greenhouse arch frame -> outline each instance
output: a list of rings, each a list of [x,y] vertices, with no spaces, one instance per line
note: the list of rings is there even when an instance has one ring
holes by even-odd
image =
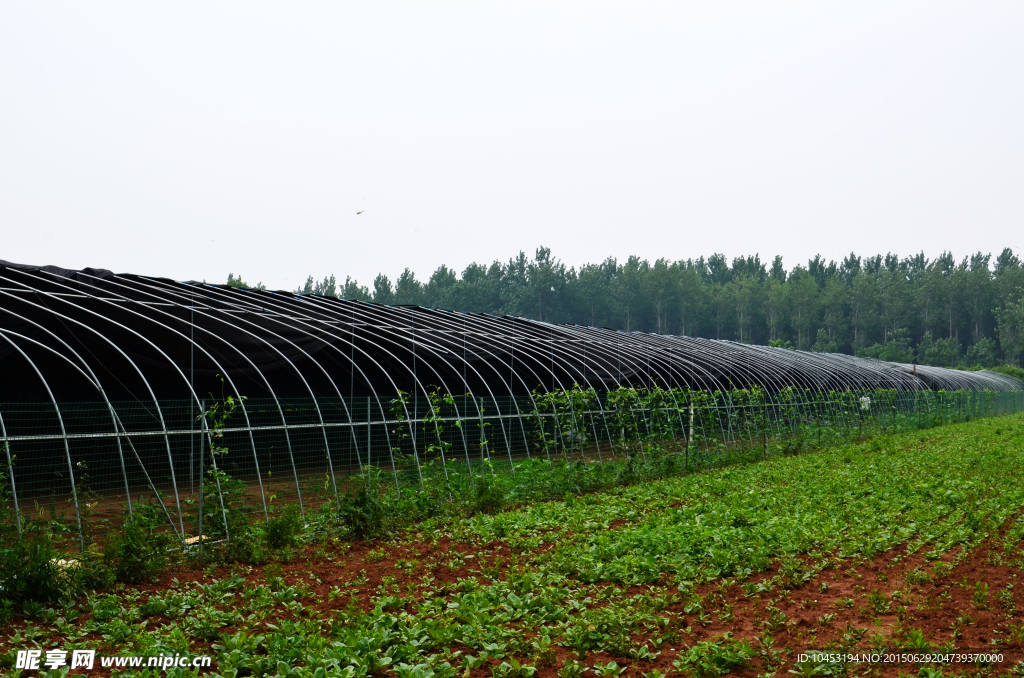
[[[392,470],[397,487],[402,468],[411,468],[422,485],[424,465],[439,455],[446,479],[451,456],[472,469],[476,455],[491,460],[499,450],[513,469],[516,459],[536,449],[537,429],[559,420],[552,394],[586,393],[595,414],[572,412],[572,423],[560,423],[554,436],[585,437],[597,452],[615,453],[617,443],[607,423],[623,389],[660,394],[679,421],[678,436],[688,446],[695,435],[694,394],[705,394],[726,410],[753,391],[767,404],[795,392],[813,395],[887,393],[894,403],[946,394],[974,403],[994,396],[1002,408],[1020,409],[1022,383],[989,371],[970,372],[673,335],[659,335],[410,306],[393,306],[276,291],[256,290],[91,269],[76,270],[0,262],[0,350],[3,388],[0,392],[0,430],[13,500],[68,495],[81,530],[80,492],[111,496],[119,492],[129,512],[143,488],[158,502],[181,539],[189,532],[182,507],[219,460],[225,471],[252,480],[266,519],[268,487],[287,476],[301,510],[310,468],[325,471],[327,493],[336,496],[343,478],[371,466]],[[225,431],[234,456],[218,456],[208,410],[229,397],[238,409]],[[437,431],[447,421],[458,422],[443,441]]]

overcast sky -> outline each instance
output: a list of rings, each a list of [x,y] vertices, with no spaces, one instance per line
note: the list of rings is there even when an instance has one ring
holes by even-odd
[[[681,259],[711,254],[783,256],[788,268],[819,252],[836,260],[847,253],[986,252],[1024,248],[1024,10],[1022,2],[550,2],[51,3],[34,1],[0,3],[0,259],[222,282],[231,271],[274,288],[293,289],[309,275],[350,274],[366,285],[382,270],[393,279],[407,265],[425,279],[442,262],[457,269],[545,246],[570,265],[601,261],[607,256]]]

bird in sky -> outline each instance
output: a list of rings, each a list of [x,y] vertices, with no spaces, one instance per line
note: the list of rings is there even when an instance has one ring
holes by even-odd
[[[361,211],[359,211],[356,213],[357,215],[362,214],[365,210]]]

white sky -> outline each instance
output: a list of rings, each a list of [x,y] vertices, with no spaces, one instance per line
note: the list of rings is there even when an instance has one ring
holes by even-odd
[[[33,1],[0,3],[0,259],[222,282],[230,271],[277,288],[293,289],[309,275],[350,274],[367,285],[379,270],[393,278],[407,265],[424,280],[441,262],[458,269],[546,245],[569,265],[637,254],[647,258],[781,253],[789,267],[819,252],[836,260],[845,254],[992,251],[1024,247],[1024,3],[1014,2],[544,2],[56,3]]]

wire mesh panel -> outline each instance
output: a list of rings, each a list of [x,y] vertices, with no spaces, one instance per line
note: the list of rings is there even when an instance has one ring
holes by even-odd
[[[203,533],[226,537],[232,511],[265,520],[279,507],[294,505],[304,512],[335,505],[371,472],[400,491],[430,487],[442,496],[473,489],[486,474],[514,474],[523,461],[537,460],[557,466],[681,455],[684,465],[727,462],[739,455],[785,453],[1024,410],[1024,391],[898,391],[890,389],[820,392],[790,387],[771,394],[756,388],[711,391],[622,388],[602,393],[577,387],[516,397],[450,395],[437,390],[419,398],[400,392],[388,402],[375,397],[214,400],[141,402],[0,404],[5,474],[19,511],[68,525],[70,533],[89,529],[89,522],[117,520],[140,504],[155,504],[183,540]]]

